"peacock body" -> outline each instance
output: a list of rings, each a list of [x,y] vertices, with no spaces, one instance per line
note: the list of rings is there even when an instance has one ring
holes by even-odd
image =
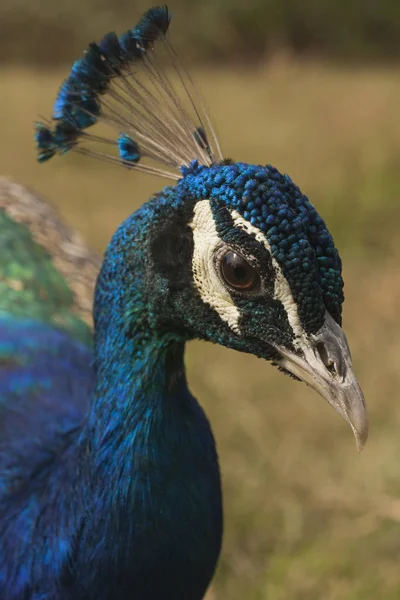
[[[195,104],[196,91],[166,38],[170,17],[166,6],[149,10],[134,28],[119,38],[110,33],[98,44],[92,44],[61,87],[55,106],[52,124],[37,124],[36,136],[40,162],[72,150],[175,179],[175,184],[163,189],[124,222],[114,234],[101,264],[43,201],[4,182],[0,190],[0,287],[0,600],[200,600],[204,596],[218,561],[222,536],[221,484],[215,443],[207,417],[187,387],[184,364],[185,343],[197,337],[261,357],[316,388],[350,424],[361,447],[367,437],[367,423],[363,396],[354,376],[347,344],[341,327],[342,287],[340,258],[324,222],[291,179],[270,166],[250,165],[223,159],[206,113]],[[189,109],[184,109],[175,85],[156,64],[155,45],[165,47],[178,75],[178,82],[189,99]],[[116,141],[86,131],[99,122],[120,132]],[[92,334],[90,307],[96,275]],[[142,83],[140,70],[150,83]]]

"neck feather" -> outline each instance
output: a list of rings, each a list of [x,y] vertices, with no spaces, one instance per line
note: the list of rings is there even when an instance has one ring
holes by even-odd
[[[96,289],[94,314],[95,324],[95,355],[96,389],[84,436],[90,443],[92,453],[102,465],[104,456],[114,453],[134,451],[139,438],[147,440],[151,432],[156,440],[155,429],[171,417],[179,424],[179,412],[185,404],[195,402],[187,388],[183,359],[184,339],[173,331],[159,330],[159,312],[163,307],[157,307],[148,261],[149,228],[151,205],[146,206],[129,218],[117,231],[107,251]],[[108,460],[107,469],[112,466]]]
[[[158,228],[153,216],[155,203],[143,207],[123,224],[115,235],[107,251],[96,289],[94,314],[95,326],[95,359],[96,385],[92,406],[80,437],[81,488],[87,516],[81,535],[81,547],[100,549],[99,564],[105,564],[106,581],[110,579],[107,569],[117,555],[118,569],[115,585],[118,590],[122,581],[140,597],[170,597],[194,599],[202,597],[214,570],[221,544],[222,528],[222,511],[219,469],[214,439],[206,416],[187,388],[183,359],[185,333],[179,332],[172,314],[168,315],[167,297],[161,279],[156,280],[150,250],[151,226]],[[110,597],[117,597],[109,583]]]

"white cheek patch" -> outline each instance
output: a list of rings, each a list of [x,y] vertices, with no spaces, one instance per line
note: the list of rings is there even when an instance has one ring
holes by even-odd
[[[229,293],[220,280],[215,270],[214,261],[215,250],[221,242],[217,232],[209,200],[203,200],[196,203],[194,210],[194,215],[190,226],[193,231],[193,239],[194,245],[192,265],[194,284],[203,301],[214,309],[218,314],[222,320],[226,322],[235,333],[239,333],[239,328],[238,323],[240,314]]]
[[[274,299],[282,303],[288,318],[289,323],[295,335],[294,343],[295,347],[301,347],[302,343],[306,336],[300,320],[296,303],[294,299],[288,282],[282,271],[281,267],[277,261],[272,255],[271,248],[266,238],[264,233],[241,216],[237,211],[233,210],[231,214],[235,226],[241,228],[250,234],[254,236],[257,241],[263,244],[266,249],[270,254],[272,259],[272,263],[275,273]]]

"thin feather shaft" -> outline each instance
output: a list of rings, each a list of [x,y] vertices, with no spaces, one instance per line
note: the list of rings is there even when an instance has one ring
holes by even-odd
[[[177,114],[176,122],[183,134],[181,141],[190,141],[189,152],[199,152],[199,150],[193,142],[193,132],[196,127],[192,120],[189,117],[186,111],[182,105],[172,83],[162,71],[156,69],[151,60],[147,57],[145,60],[146,65],[153,80],[160,85],[169,101],[173,111]],[[200,149],[202,155],[202,159],[207,162],[209,161],[209,157]]]
[[[151,114],[156,120],[160,127],[166,131],[166,139],[171,140],[171,146],[176,148],[177,144],[188,153],[187,156],[190,161],[195,149],[192,143],[191,134],[195,125],[193,124],[185,129],[179,121],[186,117],[186,113],[181,105],[177,104],[176,94],[169,94],[168,98],[171,102],[170,107],[172,106],[174,110],[174,117],[171,113],[167,119],[160,120],[155,113],[159,112],[163,105],[159,98],[155,97],[149,89],[132,74],[131,75],[136,85],[141,88],[148,98],[154,110]],[[149,109],[146,98],[141,97],[126,77],[122,81],[127,87],[131,94],[139,104]],[[153,71],[149,71],[156,89],[161,80]],[[144,57],[144,61],[147,67],[149,61]],[[183,134],[178,136],[178,129]]]
[[[206,120],[208,129],[210,131],[215,147],[219,159],[222,160],[223,156],[217,136],[214,128],[209,117],[203,100],[201,95],[195,85],[190,75],[179,59],[179,57],[170,43],[166,40],[166,44],[169,49],[174,57],[174,63],[176,66],[179,73],[180,69],[185,75],[190,83],[199,102],[201,106],[202,112]],[[191,95],[188,89],[187,91],[188,97],[189,97],[194,107],[197,115],[198,111],[194,103]],[[201,121],[200,116],[199,119]]]
[[[73,151],[80,154],[94,158],[97,158],[103,161],[119,165],[123,164],[129,168],[133,168],[136,170],[152,174],[176,181],[179,176],[175,173],[168,171],[156,168],[149,165],[137,164],[133,165],[128,163],[125,163],[119,158],[111,156],[100,151],[96,151],[80,146],[82,147],[74,147]]]

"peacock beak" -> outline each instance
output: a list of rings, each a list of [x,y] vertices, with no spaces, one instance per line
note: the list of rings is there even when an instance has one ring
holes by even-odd
[[[277,346],[282,358],[279,362],[279,366],[288,371],[309,385],[322,395],[344,420],[349,423],[355,437],[357,448],[359,452],[363,449],[368,437],[368,416],[364,397],[353,370],[350,352],[344,332],[327,312],[324,324],[318,332],[301,341],[299,345],[299,354]]]

